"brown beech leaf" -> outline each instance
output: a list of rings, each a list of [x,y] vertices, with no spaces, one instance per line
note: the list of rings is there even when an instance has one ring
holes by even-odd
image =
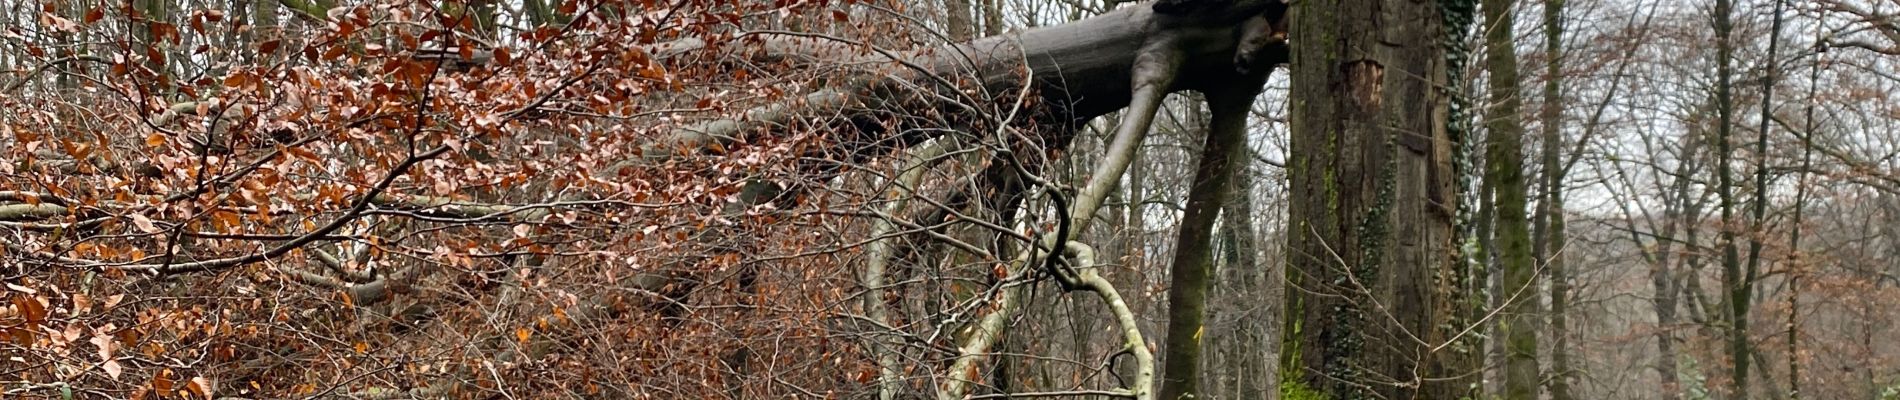
[[[156,233],[161,231],[152,220],[142,214],[131,214],[129,217],[137,228],[146,233]]]
[[[208,400],[212,398],[212,384],[210,380],[202,376],[198,376],[190,379],[186,389],[200,398]]]

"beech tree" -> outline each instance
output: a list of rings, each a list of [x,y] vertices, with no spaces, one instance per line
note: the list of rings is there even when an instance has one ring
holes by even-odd
[[[542,393],[722,393],[736,397],[849,389],[852,362],[791,378],[767,379],[780,360],[869,356],[874,366],[855,378],[888,398],[926,386],[940,398],[965,398],[1036,281],[1099,297],[1114,315],[1135,368],[1120,387],[1081,391],[1152,399],[1157,365],[1126,301],[1098,272],[1093,247],[1072,235],[1087,231],[1168,93],[1191,90],[1214,94],[1216,145],[1235,142],[1263,75],[1286,58],[1278,22],[1287,7],[1276,1],[1170,2],[1128,6],[1078,22],[913,50],[823,33],[822,25],[874,31],[900,11],[880,4],[838,9],[810,5],[578,2],[533,5],[512,37],[498,37],[495,3],[285,4],[300,27],[250,43],[207,43],[216,28],[252,32],[260,25],[217,9],[195,11],[180,24],[151,12],[94,6],[77,22],[48,14],[44,30],[137,36],[142,46],[46,61],[44,65],[91,62],[101,69],[82,108],[61,105],[71,95],[39,85],[41,67],[6,88],[27,95],[10,100],[11,172],[32,178],[8,193],[8,263],[23,267],[10,336],[42,362],[32,381],[79,385],[99,395],[244,394],[447,396]],[[892,315],[888,265],[942,259],[986,265],[987,289],[964,287],[941,314]],[[1126,108],[1099,167],[1077,188],[1045,176],[1082,121]],[[866,279],[843,287],[779,263],[810,264],[868,244]],[[781,339],[820,344],[843,334],[870,338],[863,350],[825,346],[769,352],[748,338],[789,328]],[[827,218],[873,219],[872,237],[839,242],[797,233],[806,226],[840,229]],[[218,300],[286,290],[336,294],[344,309],[313,295],[299,305]],[[273,374],[289,362],[314,359],[340,361],[340,369]],[[62,356],[83,338],[97,347],[99,360]],[[922,176],[974,172],[965,184],[925,184]],[[163,307],[140,300],[154,290],[186,296]],[[1205,157],[1210,177],[1225,174],[1232,156]],[[793,17],[741,30],[760,11]],[[113,109],[121,116],[76,124],[90,109]],[[238,52],[279,59],[278,63],[234,64]],[[899,366],[910,356],[945,360],[938,367]],[[866,178],[892,197],[853,194]],[[150,360],[209,356],[209,363],[163,364]],[[864,295],[862,318],[837,306]],[[627,380],[628,373],[668,368],[668,375]],[[898,237],[922,237],[934,245],[895,246]],[[717,355],[700,359],[655,356],[680,351]],[[794,305],[760,301],[801,292]],[[74,287],[99,276],[112,288]],[[1210,221],[1219,195],[1198,208]],[[715,331],[732,340],[693,342]],[[38,383],[25,391],[65,390]],[[562,163],[539,154],[571,154]]]
[[[1887,3],[1849,0],[1567,1],[1234,0],[652,1],[0,0],[0,359],[0,396],[32,398],[941,398],[1317,399],[1602,398],[1877,398],[1900,390],[1900,347],[1888,343],[1900,298],[1900,179],[1895,12]]]
[[[1293,12],[1291,81],[1290,203],[1288,228],[1287,309],[1281,354],[1282,394],[1288,398],[1457,398],[1469,395],[1477,353],[1458,322],[1469,321],[1467,264],[1459,254],[1456,224],[1462,205],[1459,161],[1454,157],[1467,133],[1451,129],[1454,92],[1444,90],[1466,55],[1457,43],[1473,17],[1474,4],[1369,0],[1305,3]]]

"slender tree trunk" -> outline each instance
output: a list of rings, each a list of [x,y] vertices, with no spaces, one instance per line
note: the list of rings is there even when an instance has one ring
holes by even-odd
[[[1250,168],[1251,152],[1238,158],[1233,173],[1232,195],[1222,211],[1223,234],[1228,243],[1227,264],[1241,287],[1235,297],[1245,303],[1239,316],[1240,326],[1236,334],[1238,346],[1228,351],[1240,359],[1235,363],[1236,370],[1231,372],[1236,380],[1235,399],[1265,399],[1273,385],[1273,373],[1266,368],[1271,343],[1266,340],[1271,336],[1271,322],[1278,318],[1278,301],[1270,287],[1278,280],[1269,280],[1267,276],[1269,268],[1260,258],[1261,244],[1253,219],[1255,208],[1252,203],[1253,177]],[[1247,302],[1247,298],[1266,298],[1261,302]]]
[[[1774,88],[1778,80],[1779,62],[1777,57],[1783,20],[1782,13],[1785,1],[1777,0],[1774,4],[1765,73],[1761,79],[1762,95],[1755,153],[1754,196],[1749,226],[1747,262],[1741,278],[1740,295],[1731,294],[1732,300],[1741,304],[1736,307],[1736,332],[1745,348],[1760,357],[1760,349],[1748,349],[1747,316],[1753,302],[1755,276],[1759,275],[1767,217],[1767,208],[1769,187],[1768,138],[1773,117]],[[1767,371],[1767,361],[1763,358],[1757,366],[1762,374],[1761,381],[1768,386],[1771,395],[1779,399],[1784,393],[1773,387],[1773,375]],[[1742,374],[1738,374],[1737,378],[1747,378]]]
[[[1561,152],[1563,148],[1562,117],[1563,48],[1562,43],[1563,24],[1562,15],[1564,0],[1546,0],[1544,4],[1545,46],[1546,65],[1541,116],[1543,132],[1542,137],[1542,169],[1545,199],[1540,203],[1537,258],[1549,271],[1551,359],[1552,363],[1548,387],[1553,400],[1573,400],[1569,384],[1570,375],[1568,310],[1570,285],[1565,260],[1565,245],[1564,182],[1567,171],[1561,161]]]
[[[1667,241],[1658,244],[1657,256],[1651,262],[1650,276],[1653,293],[1652,305],[1657,319],[1655,338],[1657,342],[1656,368],[1660,383],[1659,398],[1665,400],[1674,400],[1680,397],[1681,389],[1678,379],[1679,373],[1674,330],[1680,324],[1677,317],[1678,291],[1669,262],[1671,244]],[[1643,243],[1642,238],[1632,237],[1636,243]],[[1638,231],[1631,230],[1633,236]],[[1665,237],[1671,233],[1665,232]]]
[[[1496,221],[1497,207],[1495,182],[1490,179],[1480,179],[1475,233],[1477,248],[1475,273],[1473,278],[1475,286],[1482,287],[1485,297],[1478,313],[1482,315],[1504,308],[1508,293],[1504,289],[1499,262],[1496,238]],[[1502,339],[1505,325],[1501,318],[1492,318],[1484,322],[1488,334],[1481,345],[1484,365],[1488,366],[1482,373],[1487,375],[1486,382],[1503,382],[1503,369],[1488,367],[1505,365],[1506,341]],[[1503,384],[1493,384],[1484,388],[1487,396],[1502,396]],[[1485,165],[1491,162],[1486,156],[1479,155]],[[1472,172],[1483,177],[1482,172]]]
[[[521,5],[523,14],[526,18],[529,27],[537,27],[542,26],[551,21],[552,10],[550,4],[545,0],[523,0]]]
[[[1535,282],[1537,266],[1532,258],[1529,222],[1526,213],[1529,192],[1524,176],[1522,143],[1524,131],[1519,114],[1520,102],[1517,62],[1514,45],[1512,0],[1485,0],[1483,6],[1487,31],[1486,67],[1490,76],[1488,89],[1492,106],[1487,114],[1487,150],[1486,179],[1494,182],[1497,198],[1497,242],[1503,273],[1504,322],[1502,331],[1505,342],[1504,398],[1516,400],[1536,399],[1542,382],[1538,365],[1537,324],[1541,317],[1538,312],[1540,300]]]
[[[1205,304],[1212,261],[1212,230],[1216,217],[1233,192],[1229,185],[1239,160],[1249,155],[1246,137],[1246,122],[1258,85],[1241,82],[1233,87],[1242,88],[1230,93],[1211,93],[1206,96],[1212,118],[1186,203],[1185,214],[1180,226],[1171,271],[1172,281],[1168,292],[1169,316],[1161,399],[1189,399],[1206,397],[1200,393],[1201,340],[1205,332]]]
[[[1136,288],[1147,284],[1144,273],[1149,267],[1146,263],[1149,256],[1147,229],[1148,220],[1143,202],[1147,201],[1150,189],[1147,183],[1148,170],[1155,157],[1143,156],[1143,151],[1137,151],[1131,160],[1128,175],[1129,188],[1127,202],[1128,226],[1123,227],[1126,246],[1124,250],[1124,262],[1126,266],[1124,279]],[[1122,370],[1114,371],[1123,376],[1133,375],[1132,366],[1127,363],[1119,363]]]
[[[986,36],[991,36],[1002,35],[1004,28],[1002,6],[1004,0],[981,0],[981,4],[983,25],[983,34]]]
[[[1682,268],[1671,268],[1670,260],[1675,245],[1673,241],[1659,240],[1657,255],[1651,274],[1655,298],[1654,305],[1658,323],[1657,335],[1658,351],[1657,369],[1662,383],[1662,399],[1669,400],[1680,398],[1679,372],[1675,330],[1681,325],[1677,312],[1681,297],[1685,292],[1678,277],[1700,262],[1700,252],[1688,248],[1688,256],[1682,257]],[[1675,215],[1665,215],[1672,221],[1665,221],[1672,227],[1663,231],[1660,236],[1667,238],[1675,235],[1674,226],[1682,226],[1686,233],[1685,247],[1697,245],[1699,229],[1693,224],[1703,218],[1700,200],[1695,199],[1687,174],[1696,170],[1694,161],[1679,164],[1673,191],[1676,197]],[[1702,141],[1694,134],[1685,136],[1682,152],[1686,160],[1694,160],[1702,147]],[[1688,279],[1696,279],[1695,274],[1690,273]]]
[[[63,63],[57,67],[58,75],[55,79],[56,87],[62,91],[78,90],[80,80],[76,77],[80,74],[79,68],[83,65],[76,63]],[[88,32],[66,32],[59,30],[53,30],[52,37],[59,43],[72,46],[76,51],[77,55],[85,55],[89,47],[84,43],[87,39]],[[61,12],[70,20],[81,20],[87,11],[87,5],[81,2],[72,2],[61,8]],[[35,15],[30,12],[23,15]]]
[[[1465,381],[1428,379],[1448,376],[1442,354],[1430,350],[1450,337],[1445,325],[1464,303],[1448,278],[1463,268],[1453,248],[1457,190],[1447,118],[1448,102],[1440,88],[1446,84],[1446,17],[1437,3],[1400,0],[1324,0],[1298,3],[1292,17],[1292,97],[1302,99],[1291,105],[1292,128],[1288,262],[1287,316],[1281,351],[1282,397],[1295,399],[1462,398]]]
[[[1815,133],[1815,100],[1821,63],[1818,59],[1810,67],[1808,100],[1804,112],[1804,128],[1801,134],[1802,156],[1797,183],[1789,240],[1789,264],[1792,270],[1789,279],[1790,292],[1787,297],[1789,312],[1787,322],[1786,344],[1788,354],[1789,398],[1797,400],[1801,399],[1801,360],[1799,348],[1800,331],[1799,326],[1801,282],[1807,268],[1806,261],[1802,255],[1800,241],[1808,193],[1808,174],[1811,169],[1814,146],[1812,140]]]
[[[1696,224],[1701,214],[1701,202],[1694,197],[1688,176],[1699,171],[1696,163],[1701,147],[1701,135],[1693,133],[1680,136],[1683,141],[1677,154],[1682,161],[1669,173],[1676,178],[1662,194],[1664,211],[1661,217],[1662,226],[1646,236],[1637,223],[1648,214],[1639,215],[1628,202],[1617,202],[1625,219],[1625,230],[1631,243],[1640,248],[1639,253],[1647,264],[1653,292],[1651,302],[1657,321],[1654,333],[1658,352],[1654,366],[1659,376],[1659,398],[1666,400],[1679,399],[1682,389],[1678,381],[1678,364],[1675,329],[1680,325],[1677,314],[1681,284],[1678,280],[1678,270],[1672,267],[1672,257],[1678,253],[1675,246],[1681,242],[1685,248],[1682,271],[1689,270],[1688,265],[1696,263]],[[1680,227],[1687,231],[1685,240],[1674,240]],[[1586,125],[1587,129],[1595,129],[1598,121],[1594,116]],[[1633,193],[1636,186],[1628,185]]]
[[[278,33],[274,31],[280,25],[280,19],[279,15],[280,5],[278,1],[264,0],[256,0],[251,9],[253,24],[256,28],[271,30],[272,34]]]
[[[1733,181],[1732,152],[1734,115],[1733,82],[1733,0],[1716,0],[1714,8],[1714,31],[1717,42],[1717,77],[1715,90],[1717,115],[1716,129],[1717,189],[1720,200],[1720,243],[1722,254],[1722,282],[1725,293],[1723,319],[1727,323],[1725,331],[1730,377],[1729,397],[1735,399],[1748,399],[1748,373],[1750,360],[1748,348],[1748,310],[1753,276],[1744,276],[1737,244],[1735,185]]]
[[[865,315],[879,325],[871,329],[885,329],[895,327],[889,305],[890,298],[886,276],[897,251],[896,238],[883,238],[898,228],[888,220],[880,219],[874,221],[870,237],[881,238],[866,245],[862,285],[867,292],[864,298]],[[955,140],[935,142],[911,151],[911,156],[898,169],[888,184],[893,197],[881,211],[883,215],[893,218],[906,208],[926,171],[946,153],[955,150]],[[899,361],[902,343],[888,332],[878,332],[870,336],[869,345],[879,366],[878,395],[879,400],[895,400],[904,388]]]
[[[0,26],[19,26],[15,20],[18,13],[6,7],[12,3],[0,3]],[[15,69],[13,65],[17,56],[16,52],[12,51],[0,51],[0,70],[10,71]],[[30,76],[22,79],[32,79]]]
[[[145,57],[145,66],[155,74],[153,89],[155,93],[162,94],[169,93],[170,82],[168,45],[164,44],[168,37],[155,34],[158,24],[169,23],[168,0],[135,0],[134,5],[138,14],[142,16],[144,22],[135,24],[132,27],[139,41],[140,49],[145,53],[138,56]]]
[[[944,7],[946,18],[946,33],[953,42],[963,42],[971,39],[976,32],[973,22],[972,13],[972,5],[969,0],[944,0]]]

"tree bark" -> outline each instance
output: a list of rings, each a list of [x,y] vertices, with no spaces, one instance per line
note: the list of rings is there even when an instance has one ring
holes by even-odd
[[[1809,185],[1808,181],[1814,147],[1812,139],[1815,129],[1815,101],[1821,64],[1817,62],[1810,66],[1809,85],[1804,113],[1804,126],[1801,134],[1802,154],[1797,182],[1793,216],[1790,224],[1788,265],[1793,269],[1789,278],[1788,310],[1786,341],[1788,374],[1790,383],[1789,394],[1790,399],[1798,400],[1802,397],[1801,386],[1801,360],[1799,344],[1801,333],[1799,322],[1800,310],[1801,279],[1805,277],[1807,269],[1801,249],[1802,226],[1808,198]]]
[[[154,91],[160,93],[168,93],[171,85],[169,71],[169,55],[165,36],[156,35],[158,29],[154,29],[158,24],[165,23],[169,24],[169,3],[165,0],[137,0],[133,4],[138,14],[142,16],[143,23],[135,25],[132,30],[137,33],[139,48],[143,53],[145,67],[154,74]]]
[[[1155,113],[1166,94],[1177,89],[1209,90],[1233,83],[1237,72],[1276,64],[1282,59],[1276,42],[1249,40],[1260,36],[1239,27],[1261,27],[1253,21],[1277,19],[1284,8],[1276,2],[1237,1],[1224,4],[1223,13],[1178,15],[1157,13],[1145,7],[1127,8],[1079,23],[1029,31],[1016,39],[1031,48],[1030,34],[1088,25],[1088,21],[1126,27],[1137,23],[1148,36],[1124,39],[1133,44],[1133,62],[1120,66],[1111,63],[1101,67],[1113,75],[1126,70],[1124,91],[1109,100],[1125,99],[1128,110],[1122,115],[1104,157],[1067,207],[1067,221],[1055,234],[1041,239],[1045,247],[1063,249],[1077,260],[1093,258],[1093,250],[1079,242],[1071,241],[1064,232],[1085,232],[1109,192],[1119,184],[1137,148],[1150,129]],[[1114,287],[1090,269],[1064,270],[1059,267],[1053,273],[1065,288],[1095,292],[1115,313],[1124,337],[1124,350],[1133,353],[1139,367],[1126,393],[1138,399],[1152,398],[1153,361],[1132,314]],[[1021,296],[1021,285],[1002,291],[997,307],[979,321],[971,337],[958,350],[959,355],[947,372],[949,377],[937,392],[940,400],[964,397],[976,375],[973,368],[987,358],[986,352],[995,343]],[[1023,255],[1011,263],[1010,277],[1043,263],[1039,257]],[[1089,63],[1080,61],[1075,64],[1060,64],[1055,77],[1080,76],[1075,68]],[[1011,44],[984,39],[969,45],[978,50],[987,43],[999,46]],[[1074,49],[1090,55],[1118,54],[1097,49]],[[1210,53],[1204,53],[1208,44],[1220,44]],[[1030,53],[1033,72],[1038,53]],[[1210,31],[1205,29],[1218,26],[1224,20],[1227,26]],[[1071,34],[1085,33],[1075,29]]]
[[[1731,301],[1738,301],[1737,333],[1745,345],[1748,336],[1746,320],[1749,309],[1753,303],[1754,281],[1759,272],[1762,259],[1763,241],[1767,224],[1767,210],[1769,186],[1768,137],[1773,119],[1774,89],[1778,79],[1779,63],[1777,57],[1783,20],[1782,14],[1785,1],[1777,0],[1774,4],[1768,50],[1766,56],[1766,71],[1761,80],[1762,93],[1757,140],[1754,147],[1756,160],[1754,182],[1754,195],[1748,243],[1747,264],[1742,276],[1741,294]],[[1770,387],[1770,393],[1778,398],[1784,393],[1773,387],[1773,375],[1767,371],[1767,360],[1760,360],[1761,380]],[[1750,349],[1757,358],[1761,353],[1759,349]],[[1797,356],[1791,352],[1788,356],[1792,358]]]
[[[1255,208],[1251,196],[1253,192],[1253,173],[1249,167],[1252,153],[1248,153],[1235,162],[1231,188],[1234,192],[1223,208],[1221,221],[1223,240],[1229,243],[1226,250],[1226,265],[1238,287],[1230,292],[1243,305],[1237,317],[1240,325],[1235,335],[1237,346],[1229,351],[1237,360],[1231,373],[1237,384],[1235,399],[1267,399],[1275,385],[1275,374],[1269,361],[1277,343],[1268,340],[1274,336],[1273,330],[1280,314],[1279,303],[1278,279],[1269,279],[1270,267],[1261,259],[1262,243],[1254,224]],[[1252,302],[1249,298],[1262,298],[1266,301]]]
[[[986,36],[991,36],[1002,35],[1004,28],[1002,6],[1003,0],[981,0],[981,4],[983,24],[983,34]]]
[[[1677,314],[1683,290],[1677,277],[1678,270],[1670,266],[1675,240],[1657,240],[1655,252],[1644,252],[1650,265],[1650,277],[1653,293],[1652,305],[1657,319],[1656,335],[1658,353],[1655,367],[1659,375],[1661,399],[1672,400],[1680,398],[1679,370],[1674,329],[1681,324]],[[1702,145],[1696,134],[1684,135],[1684,143],[1680,151],[1685,162],[1679,164],[1675,172],[1676,180],[1670,190],[1674,199],[1665,205],[1664,227],[1657,237],[1674,238],[1678,225],[1687,231],[1686,243],[1697,243],[1697,228],[1691,224],[1701,218],[1700,203],[1693,198],[1688,176],[1696,170],[1695,161]],[[1646,242],[1632,219],[1628,228],[1633,243],[1643,247]],[[1681,261],[1684,270],[1700,261],[1693,260],[1700,252],[1689,252]],[[1628,205],[1623,203],[1624,215],[1634,216]]]
[[[895,329],[889,309],[886,275],[897,248],[895,237],[888,237],[898,228],[887,218],[895,218],[907,205],[927,170],[955,147],[955,140],[933,142],[910,152],[912,156],[902,164],[888,183],[892,197],[882,211],[883,218],[874,221],[870,237],[876,239],[865,247],[865,267],[861,284],[866,291],[864,308],[866,316],[879,325],[873,329]],[[870,342],[879,371],[877,386],[879,400],[892,400],[898,398],[904,386],[899,358],[902,345],[901,341],[880,332],[872,335]]]
[[[970,0],[944,0],[944,7],[946,18],[946,33],[952,41],[959,42],[967,41],[974,37],[975,31]]]
[[[1542,96],[1543,102],[1539,117],[1542,121],[1542,163],[1544,198],[1540,205],[1536,257],[1549,271],[1551,364],[1548,388],[1553,400],[1573,400],[1569,382],[1570,377],[1568,307],[1569,280],[1565,260],[1566,228],[1563,201],[1566,170],[1561,162],[1562,136],[1562,114],[1563,50],[1562,41],[1563,27],[1562,12],[1565,0],[1546,0],[1544,4],[1543,21],[1545,26],[1545,79]]]
[[[1453,335],[1442,326],[1463,304],[1448,277],[1463,269],[1453,248],[1457,190],[1447,118],[1445,22],[1440,3],[1393,0],[1325,0],[1300,3],[1291,18],[1292,80],[1290,186],[1286,320],[1281,352],[1282,396],[1289,399],[1460,398],[1463,388],[1447,371],[1438,347]]]
[[[1720,238],[1722,271],[1721,275],[1724,294],[1722,318],[1727,323],[1724,329],[1730,376],[1728,396],[1734,399],[1748,399],[1748,370],[1750,366],[1748,328],[1748,315],[1753,277],[1743,274],[1737,241],[1732,154],[1734,114],[1733,83],[1733,62],[1735,47],[1733,32],[1733,0],[1715,0],[1713,26],[1717,44],[1717,74],[1715,87],[1716,131],[1717,190],[1720,201]]]
[[[1201,340],[1204,333],[1205,304],[1212,261],[1212,230],[1216,218],[1233,191],[1229,186],[1237,163],[1250,154],[1246,141],[1246,123],[1253,100],[1263,79],[1255,82],[1238,82],[1234,91],[1210,93],[1206,96],[1212,118],[1188,197],[1184,216],[1179,229],[1171,271],[1172,281],[1168,293],[1169,306],[1166,351],[1161,399],[1189,399],[1206,397],[1199,392],[1201,357]]]
[[[1232,85],[1242,68],[1261,71],[1286,59],[1282,48],[1248,45],[1262,25],[1256,22],[1285,8],[1274,0],[1238,0],[1226,2],[1212,12],[1188,14],[1158,14],[1149,7],[1127,7],[1087,20],[936,48],[900,53],[873,51],[870,56],[830,58],[841,63],[871,59],[901,65],[898,70],[867,72],[859,85],[839,86],[778,104],[769,104],[741,112],[739,118],[709,121],[675,129],[671,138],[660,141],[637,163],[666,158],[769,131],[774,124],[809,114],[845,110],[863,114],[864,104],[894,105],[899,84],[954,90],[941,76],[970,76],[991,92],[1018,91],[1037,93],[1048,111],[1043,117],[1063,124],[1083,120],[1126,107],[1131,109],[1116,133],[1111,157],[1077,196],[1068,221],[1076,231],[1084,231],[1102,202],[1103,195],[1117,184],[1131,154],[1152,121],[1153,110],[1167,93],[1184,90],[1212,90]],[[179,265],[85,265],[132,270],[160,270],[170,273],[220,270],[267,261],[328,234],[357,218],[372,200],[360,198],[352,211],[305,235],[264,252]],[[1017,286],[1006,289],[981,319],[978,338],[962,344],[949,382],[973,376],[959,374],[989,355],[989,347],[1015,308]],[[1152,364],[1135,319],[1114,289],[1088,269],[1078,277],[1082,288],[1096,293],[1116,311],[1125,347],[1144,364]],[[817,53],[842,49],[846,55],[865,48],[812,35],[791,33],[777,39]],[[618,312],[595,304],[571,311],[577,325]],[[1092,257],[1092,249],[1073,241],[1048,243],[1077,261]],[[403,174],[409,166],[448,152],[447,146],[419,154],[394,170]],[[1131,382],[1131,395],[1150,396],[1144,387],[1154,380],[1145,376]],[[641,289],[670,287],[667,277],[642,278]],[[852,146],[853,155],[881,156],[890,150]],[[293,11],[315,16],[302,7],[326,2],[285,2]],[[921,143],[930,137],[903,139],[903,144]],[[961,390],[945,390],[953,399],[966,393]],[[1022,262],[1022,266],[1039,265],[1034,257]],[[1406,30],[1395,37],[1423,36]],[[1414,85],[1423,94],[1428,85]]]
[[[1487,115],[1487,155],[1485,179],[1494,182],[1497,198],[1496,228],[1498,249],[1503,272],[1504,319],[1501,331],[1505,341],[1505,353],[1503,398],[1515,400],[1536,400],[1542,382],[1539,369],[1537,335],[1540,301],[1536,287],[1536,265],[1531,256],[1531,243],[1526,212],[1528,188],[1524,180],[1522,142],[1524,131],[1519,113],[1521,100],[1518,85],[1519,76],[1515,51],[1513,0],[1485,0],[1483,6],[1487,30],[1486,68],[1490,75],[1488,91],[1492,106]]]

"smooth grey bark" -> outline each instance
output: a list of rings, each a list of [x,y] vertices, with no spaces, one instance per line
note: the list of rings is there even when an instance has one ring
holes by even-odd
[[[972,14],[972,5],[970,0],[944,0],[943,5],[945,15],[945,29],[948,36],[952,41],[959,42],[966,41],[974,37],[976,32]]]
[[[1084,21],[1141,22],[1149,35],[1134,43],[1133,62],[1124,70],[1117,67],[1110,72],[1127,71],[1127,92],[1115,98],[1127,98],[1127,107],[1103,158],[1084,187],[1074,195],[1065,229],[1069,232],[1085,232],[1109,192],[1118,185],[1138,146],[1151,127],[1156,110],[1167,92],[1187,88],[1205,89],[1203,85],[1215,82],[1230,84],[1237,71],[1262,70],[1284,59],[1271,43],[1249,41],[1259,36],[1240,28],[1244,22],[1279,17],[1278,2],[1233,1],[1221,5],[1213,14],[1160,15],[1144,7],[1127,8]],[[1152,398],[1153,361],[1133,316],[1112,286],[1092,269],[1058,270],[1053,273],[1066,287],[1094,292],[1113,309],[1124,334],[1125,350],[1134,353],[1138,367],[1127,394],[1138,399]],[[947,372],[949,377],[938,390],[939,399],[956,399],[967,393],[974,366],[986,358],[983,354],[999,337],[1004,322],[1013,312],[1022,287],[1006,288],[997,300],[998,306],[976,324],[970,338],[959,348],[960,355]],[[1093,257],[1093,250],[1060,234],[1042,239],[1044,246],[1062,249],[1076,260]],[[1042,263],[1040,259],[1023,255],[1012,262],[1012,271]],[[1227,21],[1228,27],[1208,32],[1208,22]],[[1207,55],[1208,44],[1228,43]],[[1061,65],[1063,71],[1070,71],[1070,65]],[[1257,22],[1243,25],[1258,27]]]

